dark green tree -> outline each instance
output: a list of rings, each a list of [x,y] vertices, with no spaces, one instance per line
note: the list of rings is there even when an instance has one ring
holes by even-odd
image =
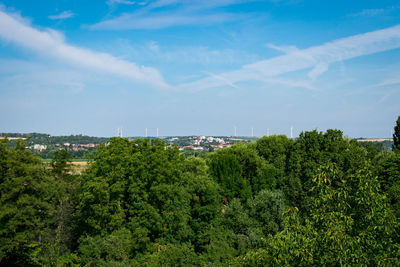
[[[121,229],[103,237],[99,236],[93,237],[89,236],[82,238],[80,245],[78,250],[80,255],[79,259],[79,263],[84,266],[132,266],[132,261],[129,257],[132,249],[131,234],[129,230]]]
[[[57,206],[56,207],[56,215],[54,219],[54,232],[52,235],[53,243],[49,248],[49,257],[54,265],[60,265],[61,256],[68,255],[77,248],[77,239],[79,238],[75,223],[76,217],[76,207],[78,203],[79,177],[76,175],[71,174],[71,161],[69,152],[65,149],[55,151],[51,164],[51,171],[56,183],[57,190],[56,195]]]
[[[237,156],[228,149],[226,149],[217,151],[209,156],[209,166],[210,176],[214,178],[216,182],[220,185],[221,190],[221,194],[226,198],[225,203],[235,198],[239,198],[245,201],[252,195],[250,182],[246,178],[242,176],[243,171],[243,167],[240,163]]]
[[[396,153],[379,164],[378,169],[377,173],[381,183],[383,191],[387,194],[390,203],[397,217],[400,218],[400,153]]]
[[[366,150],[367,154],[367,158],[373,162],[374,163],[376,163],[377,160],[379,160],[380,155],[385,149],[382,143],[380,142],[372,143],[374,142],[360,142],[359,144]]]
[[[246,144],[242,143],[238,143],[227,149],[226,150],[231,152],[238,160],[242,168],[241,176],[247,180],[250,183],[253,195],[264,189],[268,189],[270,190],[275,188],[277,183],[277,179],[279,179],[278,173],[275,168],[273,164],[267,162],[264,158],[260,156],[257,150],[257,144],[255,143]]]
[[[274,189],[281,173],[273,164],[269,163],[262,157],[259,154],[255,143],[248,144],[238,143],[231,147],[216,151],[215,153],[210,153],[208,163],[210,176],[214,178],[219,184],[223,192],[222,194],[229,200],[235,198],[239,198],[245,203],[247,199],[264,189]]]
[[[393,139],[394,144],[393,145],[393,150],[398,151],[400,151],[400,116],[399,116],[396,122],[396,124],[394,128]]]
[[[282,177],[285,172],[286,168],[288,155],[291,149],[292,149],[293,141],[284,135],[273,135],[267,137],[265,136],[257,140],[256,147],[257,151],[262,157],[266,159],[266,161],[274,166],[280,173]]]
[[[293,172],[293,170],[297,170],[302,168],[302,162],[301,164],[302,157],[298,151],[302,149],[296,149],[294,140],[288,138],[284,135],[272,135],[274,136],[263,137],[257,140],[256,147],[259,154],[266,160],[267,164],[266,173],[267,171],[269,177],[274,177],[276,183],[276,187],[283,191],[286,195],[286,199],[290,200],[291,205],[299,205],[299,203],[303,193],[301,177],[298,172]],[[268,189],[276,189],[275,188],[265,188]]]
[[[70,171],[70,167],[69,165],[71,161],[68,151],[66,149],[62,149],[55,152],[54,151],[52,162],[51,160],[51,165],[52,169],[55,174],[60,176],[65,175]]]
[[[38,266],[44,264],[44,260],[43,253],[50,244],[50,239],[52,222],[55,214],[55,181],[49,174],[39,158],[32,156],[31,152],[25,149],[25,143],[21,141],[17,142],[15,150],[8,148],[7,140],[0,140],[0,265],[5,266]]]
[[[88,170],[82,177],[78,209],[78,229],[82,238],[86,236],[103,239],[121,229],[126,229],[130,236],[130,248],[128,252],[130,258],[137,257],[141,255],[155,252],[159,246],[176,245],[186,243],[192,243],[191,247],[199,251],[203,251],[210,241],[200,238],[208,229],[220,211],[220,199],[216,183],[206,175],[206,167],[203,159],[195,158],[185,158],[176,147],[166,146],[164,142],[159,140],[137,139],[132,141],[120,138],[111,138],[109,144],[101,146]]]

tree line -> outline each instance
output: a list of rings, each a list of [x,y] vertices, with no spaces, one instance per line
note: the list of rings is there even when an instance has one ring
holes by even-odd
[[[252,143],[241,143],[197,157],[186,157],[177,148],[157,139],[142,139],[112,138],[96,150],[87,170],[80,175],[71,175],[68,150],[56,151],[50,167],[45,165],[27,149],[23,141],[18,141],[15,147],[10,147],[7,140],[0,140],[0,265],[7,266],[294,266],[331,265],[398,266],[400,262],[400,117],[395,128],[393,151],[381,150],[375,146],[364,147],[355,141],[344,137],[340,130],[314,131],[302,132],[295,141],[282,135],[263,137]]]

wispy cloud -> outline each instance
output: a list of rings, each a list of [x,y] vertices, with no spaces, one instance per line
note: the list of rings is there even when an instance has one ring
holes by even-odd
[[[328,71],[328,63],[322,62],[318,64],[308,73],[308,77],[312,80],[315,81],[317,78],[319,76],[327,71]]]
[[[388,78],[377,84],[373,85],[373,87],[381,87],[395,85],[400,85],[400,80],[399,76],[394,77]]]
[[[272,44],[268,43],[270,44],[265,45],[269,48],[282,52],[287,54],[292,53],[299,51],[299,49],[295,46],[279,46]]]
[[[108,0],[107,3],[108,5],[123,4],[130,5],[134,5],[136,2],[135,1],[123,0]]]
[[[72,11],[68,10],[69,11],[63,11],[62,13],[55,15],[51,15],[47,17],[53,20],[60,20],[70,18],[75,16],[75,15]]]
[[[113,2],[130,2],[141,7],[132,13],[125,13],[115,18],[105,20],[93,25],[89,26],[90,29],[113,30],[144,29],[159,29],[177,26],[209,25],[241,19],[243,15],[229,13],[213,10],[221,7],[248,2],[259,1],[257,0],[216,0],[212,1],[196,0],[186,1],[188,0],[160,0],[151,2],[149,1],[134,2],[123,0],[110,0]]]
[[[368,17],[381,15],[385,13],[385,9],[381,9],[383,8],[379,9],[365,9],[360,12],[352,14],[351,14],[348,16],[355,17],[368,16]]]
[[[382,96],[377,102],[377,104],[381,104],[385,102],[389,99],[389,97],[393,95],[394,92],[392,91],[388,91],[390,92],[385,92]]]
[[[171,6],[181,5],[189,9],[193,9],[202,10],[220,7],[238,4],[253,2],[258,1],[263,1],[261,0],[207,0],[157,0],[152,2],[148,1],[147,0],[148,6],[148,8],[153,9],[162,7]]]
[[[386,15],[390,13],[399,9],[400,7],[400,5],[392,5],[394,6],[389,6],[384,8],[372,9],[364,9],[359,12],[350,14],[349,13],[348,17],[373,17],[377,16]]]
[[[38,30],[27,24],[22,18],[17,15],[9,14],[0,10],[0,38],[4,40],[18,45],[24,48],[48,57],[57,59],[79,67],[83,67],[116,75],[127,78],[133,81],[157,87],[167,88],[168,87],[159,71],[151,67],[139,66],[135,63],[119,59],[109,54],[96,52],[86,49],[67,44],[62,34],[56,31],[49,29],[45,31]]]
[[[204,25],[210,25],[230,21],[236,17],[231,14],[226,13],[214,14],[202,14],[200,15],[188,14],[177,12],[173,14],[167,12],[161,13],[154,16],[149,16],[135,13],[133,14],[125,14],[115,19],[107,20],[88,27],[91,29],[116,30],[145,29],[161,29],[175,26]]]
[[[206,46],[162,45],[155,41],[150,41],[143,43],[133,43],[132,41],[125,39],[120,39],[115,42],[111,42],[109,49],[113,49],[118,56],[127,59],[145,60],[148,62],[155,62],[179,65],[190,64],[194,64],[198,67],[204,68],[205,65],[220,66],[226,65],[231,68],[234,65],[238,66],[259,60],[261,59],[255,52],[237,49],[217,49]]]
[[[246,65],[237,70],[218,74],[218,80],[213,76],[185,84],[179,86],[183,89],[191,88],[197,90],[220,87],[228,84],[231,86],[237,83],[247,81],[264,81],[269,78],[281,75],[287,73],[305,69],[312,68],[308,75],[311,79],[315,79],[319,75],[328,70],[329,64],[389,50],[400,47],[400,24],[392,27],[332,41],[319,46],[315,46],[302,50],[292,49],[292,53],[289,49],[288,54]]]
[[[204,72],[208,75],[209,75],[214,78],[218,80],[220,80],[225,84],[233,88],[238,89],[239,89],[239,87],[223,77],[223,76],[218,75],[208,72]]]

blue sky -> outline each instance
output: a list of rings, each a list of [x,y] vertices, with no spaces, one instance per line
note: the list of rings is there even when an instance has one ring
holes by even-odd
[[[0,132],[46,132],[54,135],[81,134],[100,136],[112,136],[117,134],[117,128],[122,128],[125,136],[143,136],[147,127],[149,135],[155,135],[157,127],[161,135],[233,135],[236,126],[238,135],[250,135],[252,127],[256,136],[271,134],[289,134],[292,125],[295,137],[303,130],[338,128],[348,137],[389,137],[400,110],[400,3],[396,1],[355,1],[271,0],[267,1],[223,0],[138,0],[64,0],[52,1],[0,0]]]

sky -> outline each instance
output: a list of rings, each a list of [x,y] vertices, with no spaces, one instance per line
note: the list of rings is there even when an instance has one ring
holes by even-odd
[[[298,136],[301,131],[339,129],[348,137],[390,137],[396,120],[400,113],[400,2],[381,0],[346,1],[296,0],[88,0],[0,0],[0,120],[0,132],[39,132],[54,135],[81,134],[95,136],[116,136],[120,127],[124,136],[145,136],[146,128],[149,136],[155,136],[158,127],[159,136],[188,135],[233,135],[248,136],[253,132],[255,136],[279,134]]]

